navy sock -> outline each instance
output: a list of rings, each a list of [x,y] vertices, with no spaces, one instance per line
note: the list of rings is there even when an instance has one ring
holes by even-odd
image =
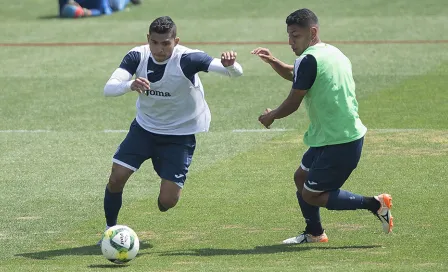
[[[107,226],[113,226],[117,224],[117,220],[119,211],[122,205],[122,192],[115,193],[111,193],[107,187],[106,187],[104,199],[104,209],[106,220]]]
[[[381,205],[380,202],[373,197],[364,197],[364,209],[368,209],[369,210],[375,214],[377,213],[380,208]]]
[[[327,203],[326,208],[330,210],[350,210],[363,209],[367,209],[365,201],[363,196],[359,195],[346,191],[337,189],[339,190],[331,191],[329,193],[329,198]]]
[[[324,231],[322,227],[321,222],[319,210],[319,207],[315,206],[313,206],[304,201],[300,193],[297,190],[296,194],[301,211],[307,225],[305,231],[305,232],[315,236],[321,235]]]

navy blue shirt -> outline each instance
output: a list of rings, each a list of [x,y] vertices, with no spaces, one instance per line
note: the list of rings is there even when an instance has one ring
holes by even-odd
[[[309,90],[313,85],[316,78],[317,72],[317,62],[314,56],[310,55],[306,55],[296,60],[294,71],[294,78],[292,88],[299,90]]]
[[[180,66],[185,76],[194,84],[194,75],[199,72],[208,72],[209,65],[213,59],[207,54],[203,52],[192,52],[194,53],[182,54],[180,62]],[[132,75],[134,75],[140,62],[141,53],[136,51],[131,51],[124,57],[119,67],[126,70]],[[159,64],[155,63],[151,57],[148,60],[148,64],[147,68],[148,72],[147,77],[150,82],[156,82],[160,80],[163,76],[167,64]]]

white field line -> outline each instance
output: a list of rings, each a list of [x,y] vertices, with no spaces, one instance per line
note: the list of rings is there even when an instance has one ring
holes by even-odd
[[[51,132],[53,131],[47,130],[0,130],[0,133],[46,133]]]
[[[407,128],[403,129],[393,128],[387,128],[383,129],[368,129],[368,131],[376,132],[381,133],[394,133],[409,132],[430,131],[446,131],[443,129],[415,129]],[[269,129],[265,129],[261,128],[262,129],[234,129],[230,132],[237,133],[252,133],[273,132],[283,132],[296,131],[296,129],[276,128]],[[104,133],[126,133],[129,131],[127,130],[104,130]]]
[[[236,129],[232,130],[232,132],[237,133],[246,133],[263,132],[279,132],[294,131],[294,129],[288,129],[282,128],[274,129],[276,128],[270,129],[265,129],[261,128],[263,129]]]
[[[129,131],[127,130],[112,130],[108,129],[103,131],[105,133],[126,133]]]
[[[280,128],[276,129],[235,129],[231,131],[234,133],[248,133],[267,132],[279,132],[294,131],[294,129],[289,129]],[[129,131],[127,130],[105,130],[102,132],[107,133],[126,133]]]
[[[405,129],[389,128],[385,128],[383,129],[370,129],[370,131],[381,133],[393,133],[408,132],[412,132],[427,131],[431,131],[435,129]],[[368,130],[369,132],[369,129]]]
[[[409,132],[430,131],[448,131],[448,129],[423,129],[401,128],[384,128],[382,129],[367,129],[370,131],[380,133],[396,133]],[[277,128],[267,129],[262,128],[260,129],[234,129],[230,132],[237,133],[252,133],[273,132],[283,132],[296,131],[296,129]],[[65,131],[58,131],[50,130],[38,129],[36,130],[0,130],[0,133],[40,133],[61,132]],[[127,133],[129,130],[119,130],[107,129],[100,132],[107,133]]]

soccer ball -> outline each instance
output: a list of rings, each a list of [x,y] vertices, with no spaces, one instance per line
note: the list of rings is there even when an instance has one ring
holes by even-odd
[[[126,263],[130,261],[135,258],[139,250],[139,240],[137,234],[130,228],[126,226],[122,225],[116,225],[111,227],[104,232],[102,237],[101,248],[104,257],[110,261],[117,264],[121,264]]]

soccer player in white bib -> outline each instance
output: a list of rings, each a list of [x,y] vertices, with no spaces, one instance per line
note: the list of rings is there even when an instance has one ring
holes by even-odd
[[[104,206],[107,228],[116,225],[118,214],[122,204],[122,194],[124,186],[132,174],[137,171],[144,161],[151,159],[154,169],[161,179],[160,191],[158,199],[158,206],[160,211],[165,212],[177,204],[183,187],[196,145],[195,134],[208,131],[211,119],[210,110],[204,98],[204,90],[198,72],[212,72],[231,77],[240,77],[243,73],[241,65],[235,61],[237,54],[232,51],[222,53],[220,58],[214,58],[201,51],[190,49],[179,44],[175,24],[169,16],[156,18],[149,26],[148,44],[131,49],[123,59],[119,67],[113,73],[104,88],[104,95],[110,97],[118,96],[128,93],[132,95],[137,94],[137,113],[126,137],[120,145],[113,157],[112,170],[105,191]]]

